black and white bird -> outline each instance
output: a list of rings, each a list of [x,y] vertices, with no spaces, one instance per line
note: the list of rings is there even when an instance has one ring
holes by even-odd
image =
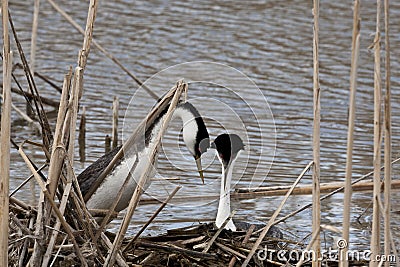
[[[149,158],[150,149],[154,143],[162,124],[165,114],[168,107],[156,119],[153,124],[149,126],[145,133],[144,144],[139,150],[137,154],[126,155],[116,163],[111,172],[104,179],[95,191],[86,202],[87,209],[99,209],[106,210],[110,209],[115,199],[131,168],[134,164],[138,154],[138,161],[126,188],[123,193],[122,196],[115,209],[118,212],[126,208],[129,204],[130,200],[137,185],[137,181],[144,170]],[[177,106],[172,117],[180,117],[183,123],[183,140],[189,151],[193,156],[196,162],[198,171],[204,184],[203,171],[201,165],[201,155],[210,147],[209,135],[203,119],[197,109],[190,102],[180,102]],[[118,152],[121,147],[117,147],[100,158],[95,162],[84,170],[77,178],[83,196],[87,193],[96,180]],[[154,167],[150,177],[154,176],[155,172]]]
[[[231,211],[230,204],[230,189],[232,178],[232,173],[235,162],[239,154],[245,147],[242,140],[238,135],[234,134],[227,134],[225,133],[218,136],[211,145],[211,147],[216,149],[218,157],[222,165],[221,189],[220,193],[219,204],[216,218],[215,223],[219,229],[225,221],[230,215]],[[229,230],[236,231],[236,227],[231,218],[226,225],[225,229]]]

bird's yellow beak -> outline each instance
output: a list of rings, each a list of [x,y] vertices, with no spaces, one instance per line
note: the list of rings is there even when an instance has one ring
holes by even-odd
[[[201,157],[196,155],[197,156],[194,156],[196,163],[199,174],[203,184],[204,184],[204,178],[201,162]]]

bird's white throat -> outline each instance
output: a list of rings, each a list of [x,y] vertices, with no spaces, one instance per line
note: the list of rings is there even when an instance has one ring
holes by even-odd
[[[220,228],[228,217],[229,217],[231,213],[230,198],[230,190],[232,178],[233,167],[237,158],[236,156],[229,164],[227,170],[227,174],[224,167],[222,167],[221,187],[218,210],[215,223],[218,228]],[[225,229],[233,231],[236,231],[236,227],[231,218],[226,225]],[[221,162],[223,161],[219,158]]]

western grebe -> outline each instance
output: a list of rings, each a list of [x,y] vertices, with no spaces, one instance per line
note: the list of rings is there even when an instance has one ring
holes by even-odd
[[[110,209],[121,187],[129,173],[131,167],[136,163],[136,168],[131,172],[132,176],[117,205],[115,211],[119,212],[127,207],[137,185],[137,181],[142,173],[148,161],[148,157],[149,149],[154,142],[160,130],[163,118],[166,115],[167,107],[146,131],[144,138],[144,145],[139,146],[137,154],[125,155],[117,162],[110,173],[106,176],[102,182],[86,202],[87,209],[97,209],[106,210]],[[202,118],[196,108],[190,102],[178,103],[173,116],[181,118],[183,123],[183,140],[189,151],[194,157],[201,178],[204,184],[204,179],[201,164],[201,156],[209,147],[209,134]],[[117,147],[100,158],[84,170],[77,178],[83,196],[87,193],[96,180],[118,152],[121,147]],[[154,168],[151,176],[155,174]]]
[[[238,135],[234,134],[220,134],[211,145],[212,148],[216,148],[218,153],[218,157],[222,165],[221,189],[220,193],[219,204],[215,223],[219,229],[225,221],[230,215],[231,211],[230,206],[230,189],[232,177],[232,173],[235,162],[240,152],[244,149],[244,145],[242,139]],[[236,231],[236,227],[231,218],[227,224],[226,223],[225,229],[229,230]]]

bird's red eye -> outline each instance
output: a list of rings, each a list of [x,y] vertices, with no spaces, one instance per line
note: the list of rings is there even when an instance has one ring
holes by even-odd
[[[219,156],[222,160],[224,158],[222,153],[219,153]]]

